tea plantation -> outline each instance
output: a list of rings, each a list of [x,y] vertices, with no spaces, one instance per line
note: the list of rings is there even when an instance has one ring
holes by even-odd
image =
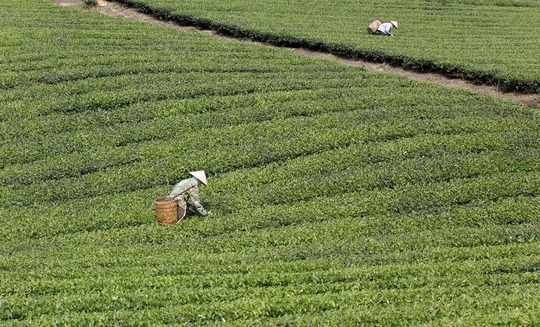
[[[104,16],[97,13],[57,6],[48,0],[2,0],[0,20],[0,248],[0,326],[145,326],[168,325],[276,326],[439,325],[538,325],[540,308],[540,112],[504,101],[298,56],[291,51],[215,39],[194,31],[184,32]],[[153,203],[191,170],[206,170],[210,186],[201,188],[202,204],[216,214],[214,219],[190,218],[174,226],[158,226]]]
[[[222,1],[202,0],[114,0],[166,19],[217,29],[222,32],[270,42],[275,44],[310,47],[348,56],[388,62],[420,71],[436,71],[449,75],[497,85],[501,90],[540,93],[540,49],[537,41],[540,37],[540,32],[535,23],[540,15],[540,2],[535,0],[382,0],[375,1],[357,0],[275,0],[269,1],[235,0]],[[376,18],[384,22],[395,20],[399,23],[394,38],[367,35],[366,26]]]

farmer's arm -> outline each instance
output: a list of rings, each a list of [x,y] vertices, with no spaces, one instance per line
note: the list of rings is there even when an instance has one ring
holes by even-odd
[[[195,188],[191,188],[188,192],[189,196],[189,203],[193,205],[199,213],[200,215],[204,216],[208,215],[208,213],[201,204],[200,201],[199,195],[199,191],[197,187],[193,187]]]

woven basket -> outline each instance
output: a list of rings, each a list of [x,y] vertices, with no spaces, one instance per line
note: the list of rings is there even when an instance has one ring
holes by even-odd
[[[160,197],[154,201],[156,209],[157,218],[158,224],[163,225],[172,225],[176,224],[179,220],[178,206],[176,201],[171,197]]]
[[[372,34],[376,33],[376,32],[380,26],[382,21],[376,20],[374,21],[368,25],[367,30],[368,34]]]

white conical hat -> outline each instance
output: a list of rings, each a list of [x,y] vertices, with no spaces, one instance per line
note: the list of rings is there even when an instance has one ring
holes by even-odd
[[[398,28],[398,22],[396,21],[391,21],[391,24],[396,28]]]
[[[196,178],[205,185],[208,185],[207,182],[206,176],[204,171],[195,171],[193,172],[189,172],[192,176]]]

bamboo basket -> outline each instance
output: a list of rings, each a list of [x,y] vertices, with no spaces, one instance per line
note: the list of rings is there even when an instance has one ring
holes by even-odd
[[[179,209],[176,201],[171,197],[160,197],[154,201],[156,209],[157,219],[158,224],[163,225],[173,225],[177,223],[180,219],[179,211],[184,211]],[[183,219],[183,212],[182,217]]]
[[[372,34],[376,33],[376,32],[380,26],[382,21],[376,20],[374,21],[368,25],[367,30],[368,34]]]

